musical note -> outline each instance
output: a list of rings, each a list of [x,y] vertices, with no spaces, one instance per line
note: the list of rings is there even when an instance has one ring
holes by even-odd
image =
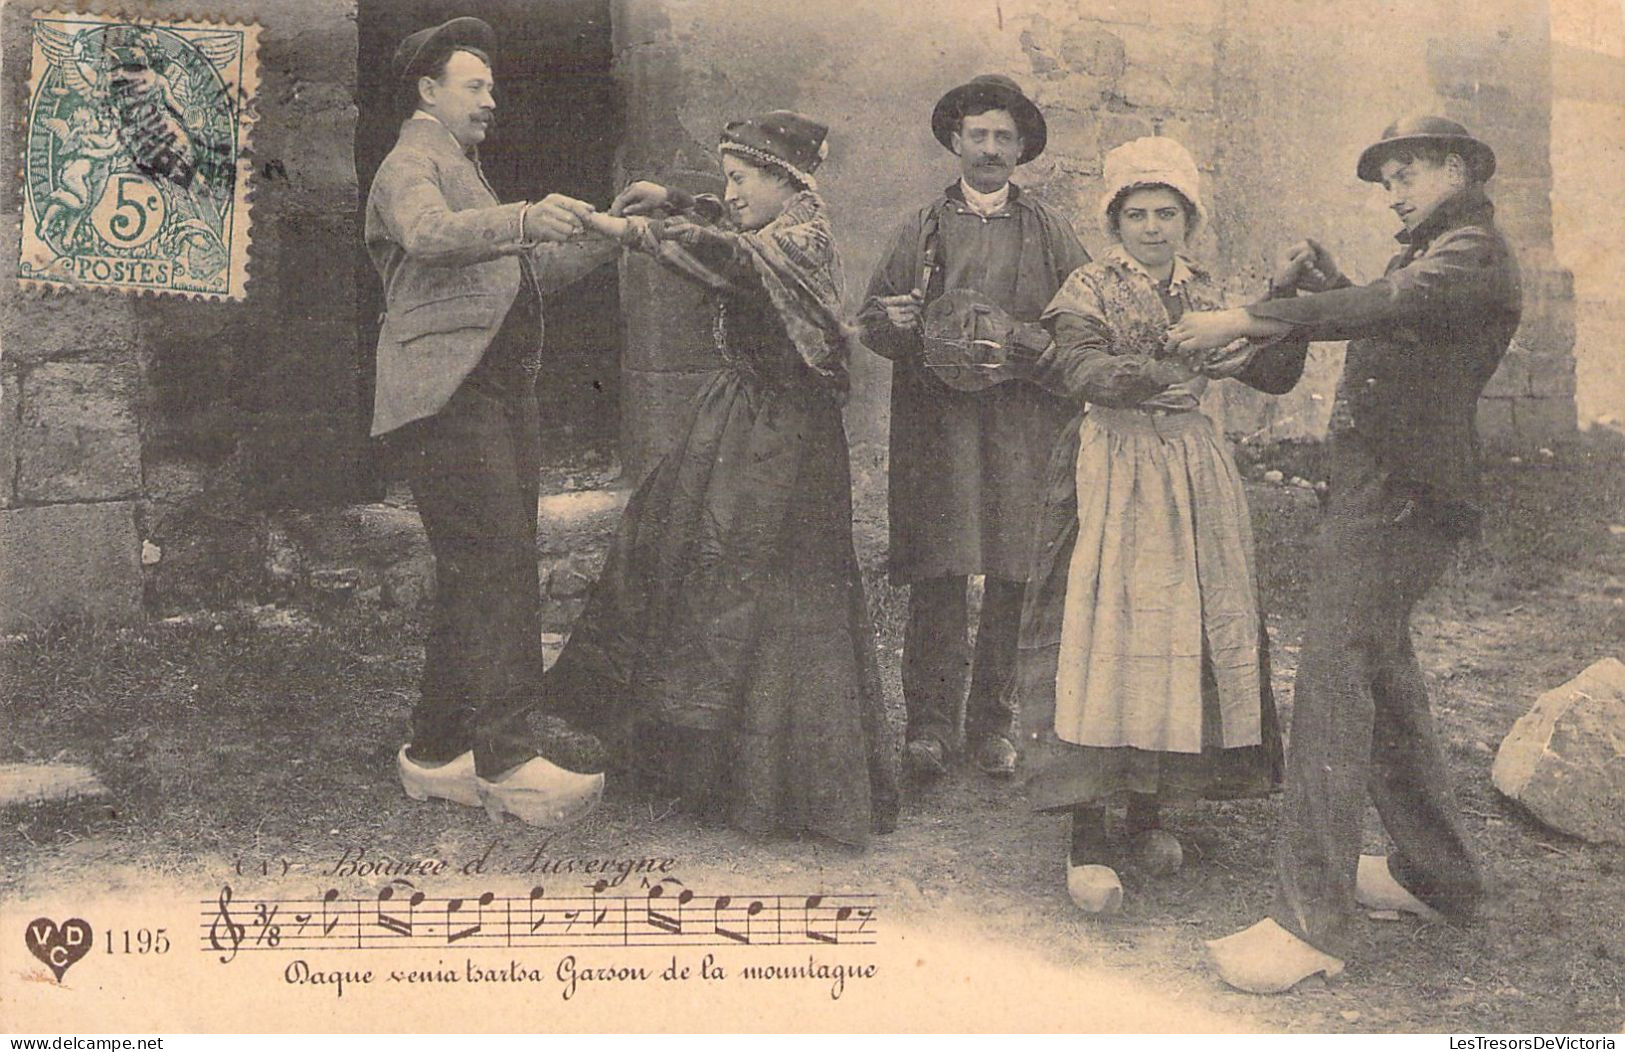
[[[446,906],[446,941],[448,945],[477,934],[483,927],[484,908],[490,905],[494,899],[494,892],[486,891],[477,901],[477,919],[474,925],[455,932],[452,929],[453,915],[464,908],[464,899],[448,899]]]
[[[542,886],[536,886],[531,889],[529,896],[528,911],[531,921],[529,931],[533,936],[545,922],[546,914],[543,910],[539,915],[536,909],[536,902],[544,897],[545,891]]]
[[[425,895],[420,891],[415,891],[409,898],[407,904],[407,913],[405,918],[384,913],[383,904],[393,899],[396,883],[412,889],[412,883],[397,877],[391,884],[381,889],[378,895],[377,920],[378,925],[396,934],[409,937],[413,934],[416,907],[423,902]]]
[[[647,893],[646,912],[648,923],[655,928],[675,934],[683,934],[683,909],[694,897],[692,891],[682,886],[682,882],[672,878],[664,878],[661,882],[651,887]],[[664,895],[667,882],[682,888],[676,899],[677,905],[676,916],[656,909],[654,903]]]
[[[765,909],[764,903],[759,900],[752,900],[745,909],[745,931],[741,932],[722,926],[722,913],[730,907],[732,900],[728,895],[717,898],[713,907],[713,928],[716,934],[738,943],[749,945],[752,941],[752,920]]]
[[[201,900],[197,946],[228,964],[242,951],[426,948],[454,945],[527,947],[656,946],[848,945],[874,943],[879,910],[874,896],[849,894],[700,896],[673,877],[636,891],[602,878],[584,888],[591,894],[548,899],[541,884],[510,898],[488,890],[447,897],[427,896],[408,880],[398,878],[376,890],[376,903],[343,897],[337,888],[304,898],[243,900],[231,885],[221,886],[217,898]],[[493,927],[491,909],[500,910]]]
[[[232,899],[232,889],[228,883],[222,887],[218,900],[218,912],[209,928],[209,943],[217,953],[225,949],[220,939],[220,928],[222,924],[229,939],[230,953],[220,958],[222,964],[229,963],[236,955],[246,933],[245,926],[235,922],[228,907]]]
[[[823,899],[823,895],[812,895],[806,899],[803,908],[803,926],[806,936],[811,940],[827,944],[838,944],[838,923],[835,933],[826,933],[813,929],[812,912],[821,906]]]
[[[600,879],[591,886],[592,896],[591,908],[587,911],[591,927],[595,929],[602,923],[607,914],[607,908],[600,908],[598,904],[598,896],[609,887],[607,880]],[[581,919],[583,911],[579,908],[572,911],[565,911],[563,915],[567,921],[566,932],[571,931]]]
[[[329,905],[339,898],[339,890],[330,887],[324,894],[322,901],[323,933],[324,936],[330,935],[342,917],[342,913],[336,916],[329,916]]]

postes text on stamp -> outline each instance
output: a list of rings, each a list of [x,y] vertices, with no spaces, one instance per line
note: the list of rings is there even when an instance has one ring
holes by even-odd
[[[32,60],[23,170],[23,211],[19,279],[26,285],[108,288],[238,300],[245,296],[249,245],[249,164],[246,157],[257,78],[257,25],[37,12],[32,21]]]

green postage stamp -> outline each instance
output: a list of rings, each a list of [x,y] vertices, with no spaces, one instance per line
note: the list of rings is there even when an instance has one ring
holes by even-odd
[[[215,23],[197,19],[124,19],[109,15],[35,12],[32,23],[32,59],[23,165],[23,214],[19,277],[25,285],[108,288],[240,300],[245,294],[250,230],[248,189],[250,166],[246,156],[258,77],[257,25]]]

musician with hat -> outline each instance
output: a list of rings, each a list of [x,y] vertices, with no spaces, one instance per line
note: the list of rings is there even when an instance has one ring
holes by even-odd
[[[1049,451],[1069,415],[1066,403],[1029,383],[984,383],[981,374],[929,358],[922,325],[931,303],[956,290],[970,290],[978,300],[1024,323],[1035,322],[1066,277],[1089,258],[1064,216],[1010,182],[1016,168],[1042,154],[1047,136],[1043,114],[1012,80],[984,74],[947,92],[932,111],[932,130],[940,143],[959,157],[960,178],[903,222],[871,280],[859,319],[865,345],[893,362],[889,477],[890,575],[911,588],[905,635],[903,685],[907,708],[907,766],[916,778],[941,775],[960,737],[960,713],[964,710],[965,738],[976,765],[989,774],[1006,777],[1014,772],[1013,716],[1005,695],[1014,669],[1022,599]],[[967,642],[969,575],[986,575],[973,657]]]
[[[1241,310],[1187,313],[1170,333],[1171,345],[1193,353],[1241,337],[1289,333],[1313,340],[1350,340],[1331,421],[1331,490],[1320,528],[1309,621],[1296,679],[1283,823],[1278,842],[1278,896],[1271,918],[1209,946],[1224,981],[1253,992],[1279,992],[1315,972],[1338,973],[1353,944],[1355,904],[1437,919],[1468,920],[1482,896],[1482,882],[1451,791],[1409,629],[1411,611],[1451,564],[1460,540],[1476,532],[1480,516],[1476,404],[1520,324],[1521,297],[1518,267],[1483,188],[1497,165],[1492,149],[1453,120],[1426,115],[1397,121],[1358,158],[1358,177],[1382,185],[1401,224],[1400,248],[1380,280],[1358,286],[1342,275],[1328,252],[1310,240],[1296,247],[1309,295],[1274,299]],[[1387,857],[1359,854],[1368,791],[1394,847]]]
[[[392,70],[413,110],[370,188],[365,215],[365,244],[384,285],[386,311],[378,338],[372,435],[387,435],[404,468],[435,559],[436,588],[419,700],[412,715],[412,738],[396,757],[403,788],[412,799],[442,798],[543,826],[563,825],[586,813],[599,799],[604,776],[566,771],[535,753],[526,718],[540,697],[539,592],[536,552],[539,428],[535,390],[542,342],[541,296],[617,257],[617,243],[599,238],[563,243],[580,232],[592,206],[555,193],[537,202],[499,203],[481,170],[477,151],[496,113],[491,59],[496,34],[485,21],[464,17],[412,33],[396,49]]]

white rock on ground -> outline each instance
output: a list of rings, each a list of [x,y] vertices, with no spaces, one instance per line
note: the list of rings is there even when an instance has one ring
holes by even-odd
[[[1501,745],[1491,770],[1495,788],[1525,807],[1548,826],[1589,841],[1625,845],[1625,663],[1612,657],[1595,662],[1572,680],[1540,696],[1529,712],[1518,720]]]

